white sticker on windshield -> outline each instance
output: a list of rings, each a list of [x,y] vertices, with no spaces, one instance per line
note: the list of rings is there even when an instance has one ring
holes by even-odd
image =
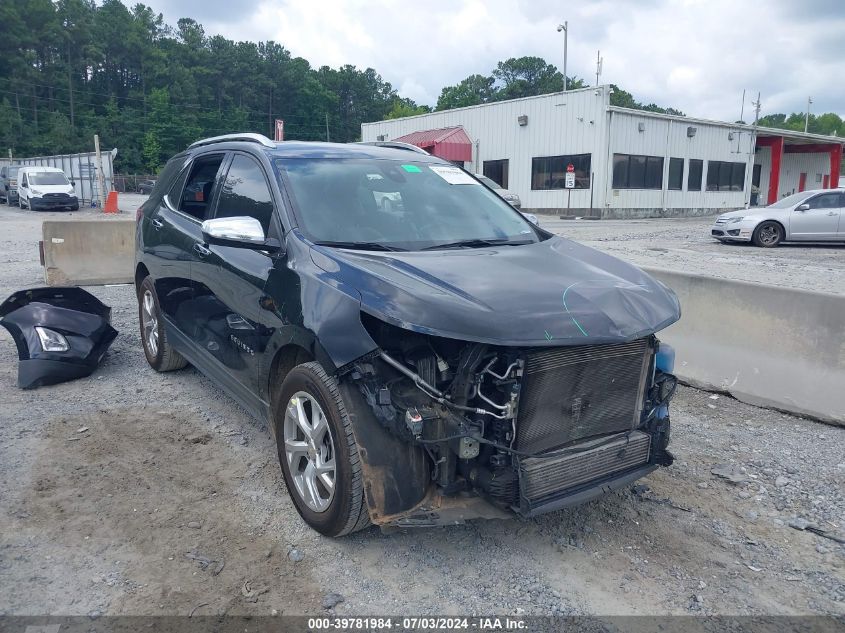
[[[480,183],[474,179],[468,174],[459,168],[454,166],[440,165],[429,165],[429,169],[450,184],[457,185],[480,185]]]

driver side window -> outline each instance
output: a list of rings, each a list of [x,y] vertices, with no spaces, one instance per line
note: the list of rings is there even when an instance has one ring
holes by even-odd
[[[808,203],[810,209],[827,209],[838,208],[842,206],[841,194],[837,193],[825,193],[817,196],[809,200]]]

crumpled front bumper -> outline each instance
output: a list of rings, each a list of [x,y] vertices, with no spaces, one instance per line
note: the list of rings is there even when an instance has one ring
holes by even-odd
[[[96,368],[118,333],[110,324],[111,309],[85,290],[77,287],[43,287],[16,292],[0,305],[0,324],[9,331],[16,344],[19,358],[18,377],[18,387],[26,389],[63,382],[90,375]],[[44,351],[35,327],[46,328],[62,335],[68,343],[67,351]]]

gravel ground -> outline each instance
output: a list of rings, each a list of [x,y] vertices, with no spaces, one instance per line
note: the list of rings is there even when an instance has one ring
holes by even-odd
[[[548,230],[570,238],[641,266],[664,268],[716,277],[841,294],[845,294],[845,244],[787,244],[774,249],[765,249],[742,244],[721,244],[708,236],[714,217],[697,218],[593,221],[556,219],[549,216],[540,216],[541,225]]]
[[[120,334],[100,368],[91,377],[30,392],[15,388],[16,354],[9,334],[0,328],[0,532],[0,614],[34,615],[135,614],[167,615],[340,613],[487,614],[845,614],[845,545],[800,527],[814,527],[841,538],[845,528],[845,428],[832,427],[681,387],[673,403],[673,466],[653,473],[636,486],[578,508],[530,520],[482,521],[454,527],[383,534],[375,528],[336,541],[319,536],[304,525],[286,496],[274,447],[266,430],[192,368],[160,376],[147,367],[141,351],[133,292],[127,285],[91,289],[113,309],[113,321]],[[0,207],[0,295],[42,283],[35,245],[41,216]]]

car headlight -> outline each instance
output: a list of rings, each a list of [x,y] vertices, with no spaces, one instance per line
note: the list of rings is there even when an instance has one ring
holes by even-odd
[[[47,352],[65,352],[69,350],[69,344],[66,338],[61,334],[53,330],[36,325],[35,330],[39,338],[42,349]]]
[[[34,195],[41,195],[41,193],[40,191],[35,189],[31,189],[31,193]]]
[[[741,216],[739,217],[734,217],[729,219],[728,222],[729,223],[737,223],[743,220],[745,218]]]

